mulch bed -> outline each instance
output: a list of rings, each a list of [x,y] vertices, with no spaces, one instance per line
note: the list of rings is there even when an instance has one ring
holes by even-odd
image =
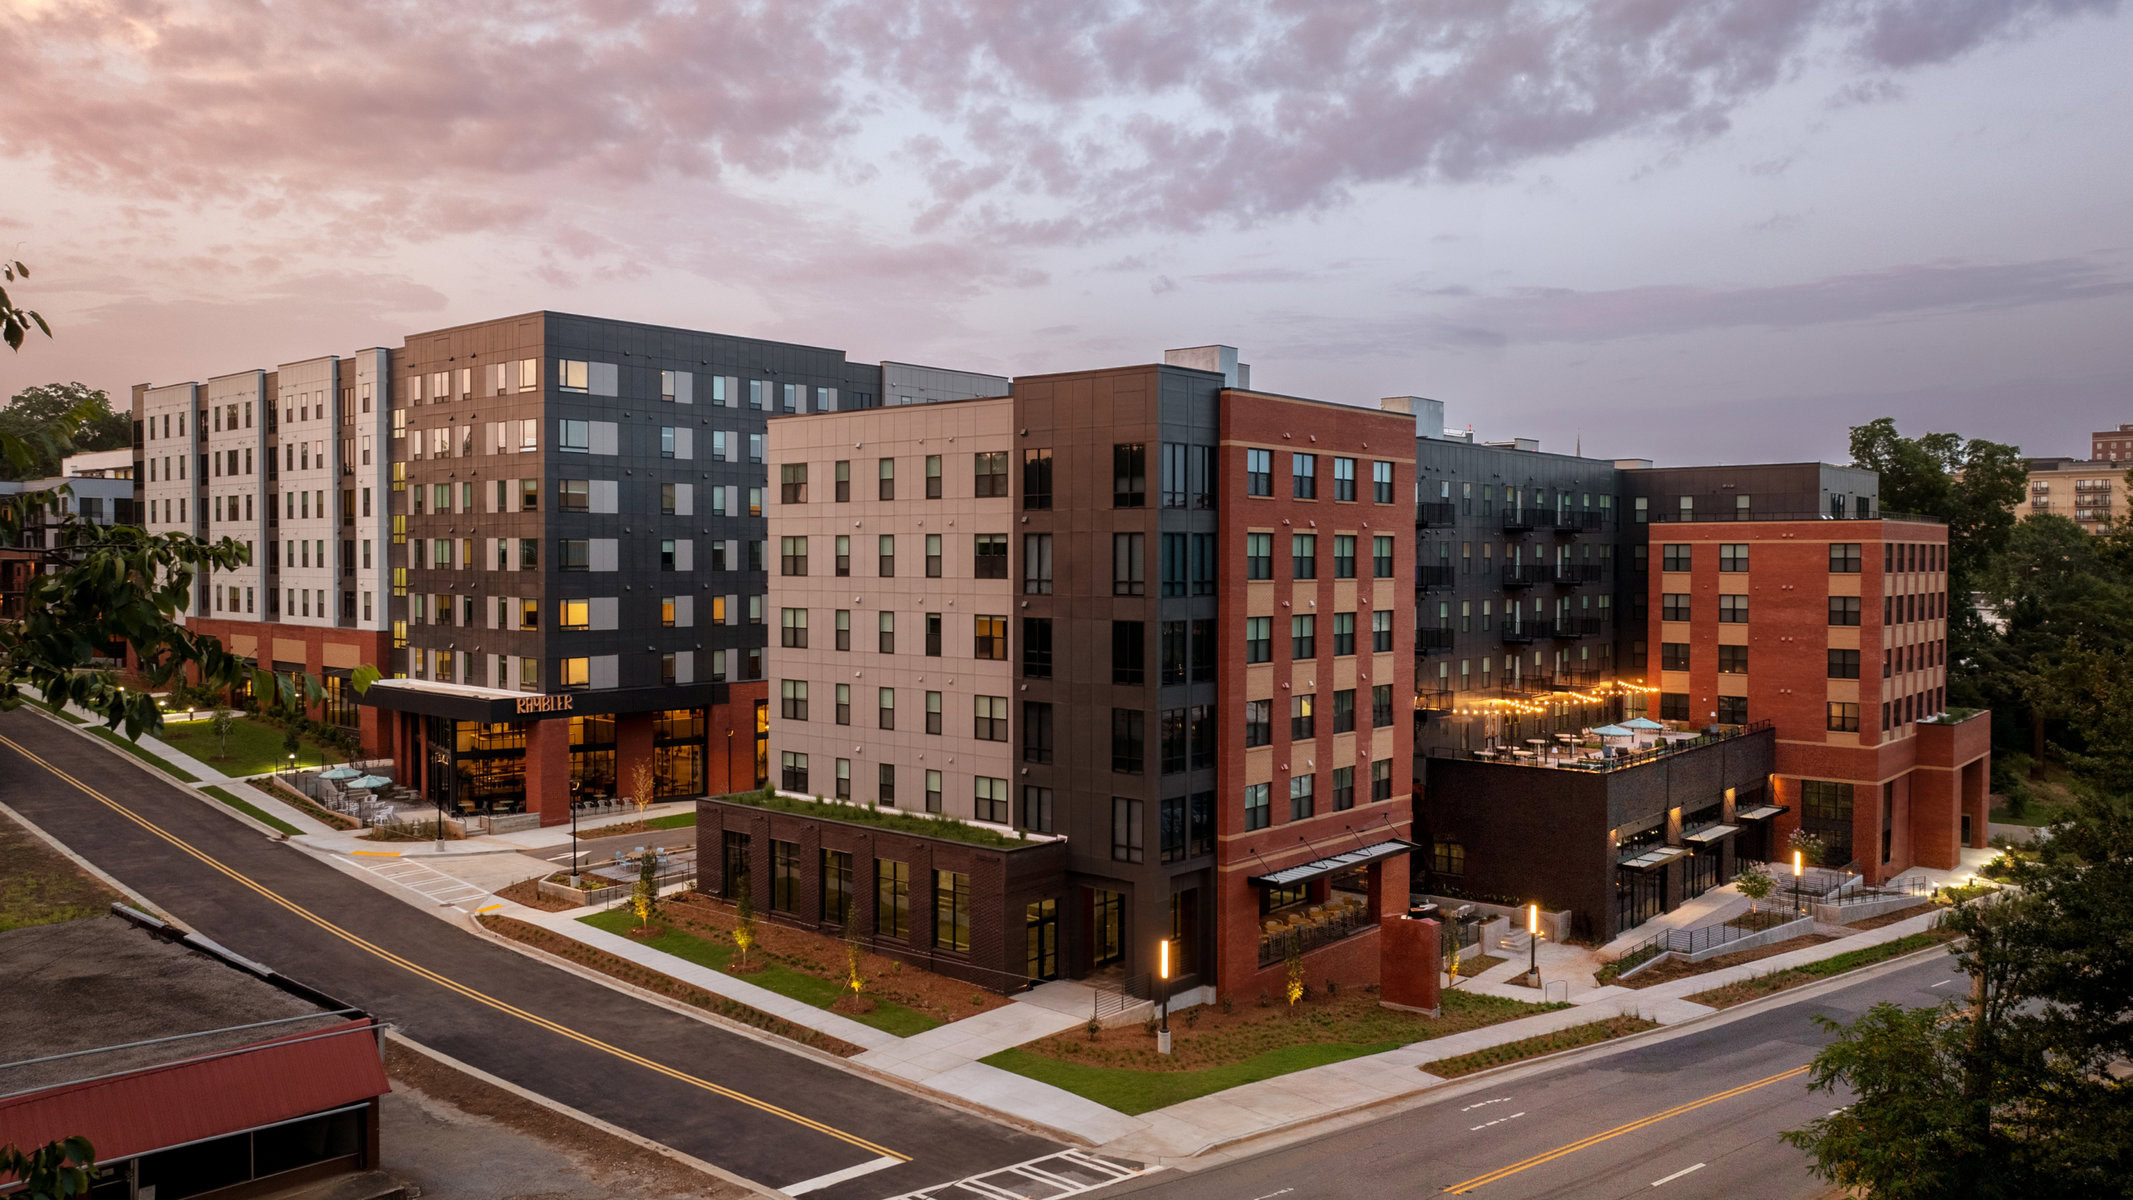
[[[539,892],[538,884],[541,880],[537,877],[518,882],[499,890],[494,894],[500,898],[542,911],[553,912],[564,911],[578,906],[567,900],[546,896]]]
[[[644,989],[791,1040],[846,1058],[861,1052],[861,1048],[674,979],[652,969],[609,954],[549,930],[507,917],[488,915],[477,918],[491,931]]]
[[[1670,981],[1695,976],[1834,940],[1820,935],[1807,935],[1769,945],[1717,956],[1698,962],[1690,962],[1678,957],[1666,959],[1648,967],[1627,979],[1616,979],[1615,984],[1630,988],[1643,988]]]
[[[918,1011],[941,1022],[951,1022],[1009,1004],[1007,997],[872,952],[862,951],[860,969],[869,995]],[[847,969],[846,946],[841,937],[774,924],[758,914],[755,924],[757,943],[750,951],[751,959],[772,961],[832,981],[843,982]],[[660,907],[661,919],[675,930],[729,946],[736,921],[732,904],[693,892],[664,899]]]
[[[1454,1078],[1497,1066],[1580,1047],[1660,1027],[1658,1022],[1634,1016],[1620,1015],[1550,1033],[1489,1047],[1467,1054],[1421,1064],[1418,1070],[1444,1078]]]
[[[1847,924],[1850,929],[1869,930],[1878,928],[1927,913],[1942,907],[1930,901]]]

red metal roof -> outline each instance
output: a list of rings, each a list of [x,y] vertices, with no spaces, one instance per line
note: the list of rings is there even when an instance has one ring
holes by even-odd
[[[181,1061],[101,1079],[61,1085],[0,1100],[0,1142],[28,1148],[73,1135],[90,1138],[99,1161],[112,1161],[175,1145],[221,1136],[363,1101],[389,1091],[371,1021],[347,1020],[194,1060]]]

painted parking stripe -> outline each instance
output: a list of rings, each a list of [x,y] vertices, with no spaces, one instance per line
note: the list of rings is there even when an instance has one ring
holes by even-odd
[[[787,1185],[780,1190],[789,1195],[797,1196],[832,1186],[898,1165],[900,1160],[888,1157],[878,1157],[871,1160],[795,1183]]]

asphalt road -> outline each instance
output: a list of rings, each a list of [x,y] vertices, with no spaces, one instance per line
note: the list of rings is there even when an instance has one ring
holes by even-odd
[[[486,942],[221,815],[216,806],[35,713],[0,713],[0,800],[195,930],[231,949],[380,1016],[420,1042],[540,1094],[774,1188],[885,1158],[905,1160],[810,1196],[843,1200],[890,1195],[1046,1154],[1053,1144],[637,999]]]
[[[1729,1022],[1600,1055],[1573,1058],[1553,1069],[1450,1089],[1443,1099],[1377,1121],[1189,1175],[1165,1174],[1102,1194],[1164,1200],[1340,1200],[1452,1192],[1496,1200],[1723,1197],[1727,1200],[1791,1200],[1828,1195],[1830,1188],[1807,1173],[1805,1154],[1778,1140],[1778,1134],[1827,1114],[1851,1098],[1809,1091],[1803,1068],[1830,1037],[1813,1023],[1817,1014],[1848,1021],[1880,1001],[1929,1006],[1962,991],[1964,978],[1943,954],[1832,991]]]

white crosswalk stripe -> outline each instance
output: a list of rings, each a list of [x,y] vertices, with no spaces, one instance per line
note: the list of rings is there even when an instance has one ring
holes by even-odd
[[[443,906],[453,906],[470,913],[474,903],[487,897],[490,893],[482,888],[413,860],[402,858],[356,859],[357,864],[386,881],[416,893]]]
[[[1090,1192],[1163,1169],[1131,1163],[1080,1150],[1070,1150],[900,1195],[892,1200],[1060,1200]]]

